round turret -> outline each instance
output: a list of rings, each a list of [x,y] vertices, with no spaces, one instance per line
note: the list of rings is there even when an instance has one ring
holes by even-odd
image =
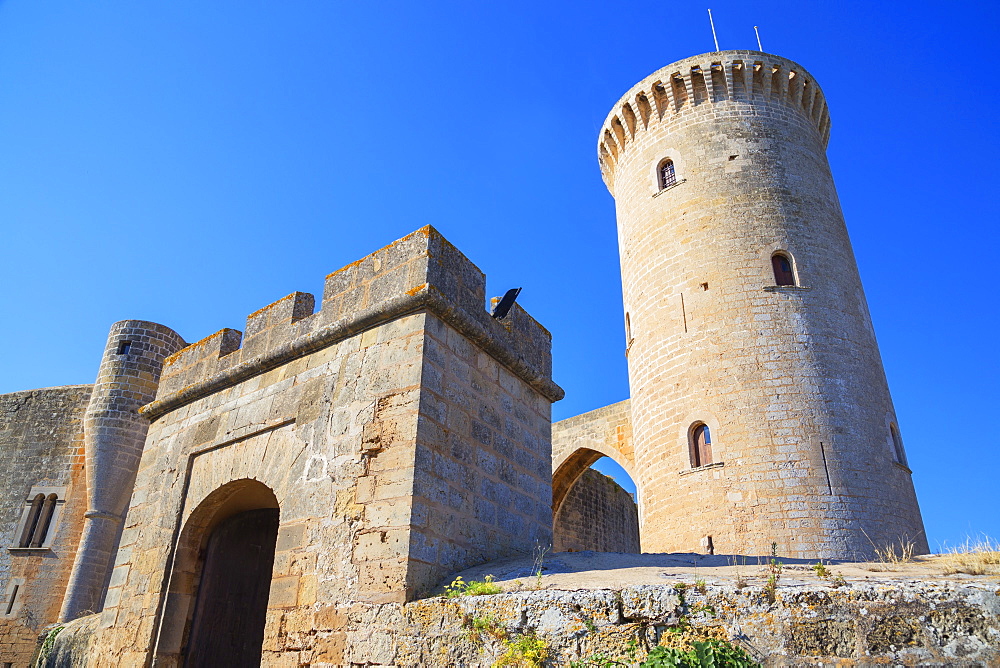
[[[98,374],[84,418],[84,437],[88,504],[83,533],[61,613],[61,620],[73,619],[83,611],[98,609],[131,495],[149,424],[138,412],[138,408],[154,400],[164,359],[186,345],[183,339],[168,327],[147,321],[127,320],[112,324]]]
[[[762,554],[775,542],[781,555],[805,558],[868,557],[876,546],[913,542],[918,552],[927,551],[923,528],[865,298],[825,152],[831,126],[825,98],[813,78],[797,63],[757,51],[724,51],[685,59],[656,72],[632,88],[615,106],[601,132],[598,149],[603,176],[616,201],[643,550]]]

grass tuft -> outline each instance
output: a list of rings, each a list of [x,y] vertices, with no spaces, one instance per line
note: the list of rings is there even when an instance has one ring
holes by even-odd
[[[976,575],[1000,575],[1000,543],[985,535],[981,535],[977,538],[968,537],[963,544],[949,549],[947,553],[942,555],[936,560],[943,568],[946,574],[961,573]]]

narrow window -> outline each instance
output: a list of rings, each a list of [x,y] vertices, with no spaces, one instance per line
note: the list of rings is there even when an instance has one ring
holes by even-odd
[[[776,286],[795,286],[795,280],[791,261],[789,257],[782,253],[775,253],[772,257],[772,266]]]
[[[711,437],[709,427],[703,423],[698,423],[693,429],[691,433],[690,444],[690,450],[691,464],[692,468],[697,468],[712,463]]]
[[[630,317],[629,313],[625,313],[625,317],[626,339],[627,345],[631,343],[633,338],[632,335],[630,321]]]
[[[57,495],[51,493],[45,500],[29,547],[36,548],[42,547],[45,543],[51,523],[54,512],[57,499]]]
[[[676,184],[676,178],[674,164],[672,160],[666,158],[660,165],[658,169],[659,187],[662,190],[668,187]]]
[[[890,424],[890,429],[894,450],[895,461],[906,466],[906,461],[901,439],[899,432],[895,424]]]
[[[118,348],[118,354],[123,355],[129,354],[131,347],[132,343],[129,341],[120,341]]]
[[[43,509],[45,498],[43,494],[38,494],[31,500],[28,512],[28,516],[25,523],[17,546],[21,548],[26,548],[30,546],[32,538],[36,530]]]
[[[7,605],[4,614],[9,616],[13,609],[16,602],[18,593],[19,591],[20,585],[14,585]]]

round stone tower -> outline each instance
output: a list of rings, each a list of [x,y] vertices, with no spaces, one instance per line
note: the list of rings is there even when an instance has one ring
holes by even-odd
[[[598,149],[603,177],[616,202],[643,551],[713,551],[718,554],[768,554],[774,542],[779,555],[801,558],[863,558],[877,547],[913,542],[917,553],[927,552],[926,539],[862,286],[825,152],[831,126],[826,101],[816,82],[798,63],[756,51],[722,51],[681,60],[643,79],[618,101],[602,129]]]
[[[84,419],[84,442],[88,504],[83,531],[60,615],[62,621],[73,619],[85,611],[99,611],[128,506],[149,424],[138,412],[138,408],[154,400],[164,359],[187,345],[171,328],[147,321],[127,320],[114,323],[108,338],[98,375]]]

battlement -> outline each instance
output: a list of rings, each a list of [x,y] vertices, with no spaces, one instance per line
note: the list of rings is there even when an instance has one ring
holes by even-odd
[[[165,360],[156,400],[142,408],[142,413],[152,420],[176,408],[376,326],[425,309],[450,324],[553,402],[562,398],[564,392],[551,379],[551,334],[516,304],[503,320],[493,319],[485,309],[485,274],[431,226],[427,226],[327,276],[320,308],[316,310],[312,294],[295,292],[249,315],[243,332],[225,328],[181,350]]]
[[[603,178],[610,189],[613,183],[615,167],[620,157],[640,136],[643,131],[658,123],[669,122],[692,109],[708,104],[741,103],[755,105],[781,105],[802,115],[815,129],[824,148],[828,143],[831,122],[826,100],[819,86],[803,67],[790,60],[758,51],[724,51],[702,54],[673,63],[648,76],[630,89],[615,105],[605,121],[598,139],[598,155]]]

